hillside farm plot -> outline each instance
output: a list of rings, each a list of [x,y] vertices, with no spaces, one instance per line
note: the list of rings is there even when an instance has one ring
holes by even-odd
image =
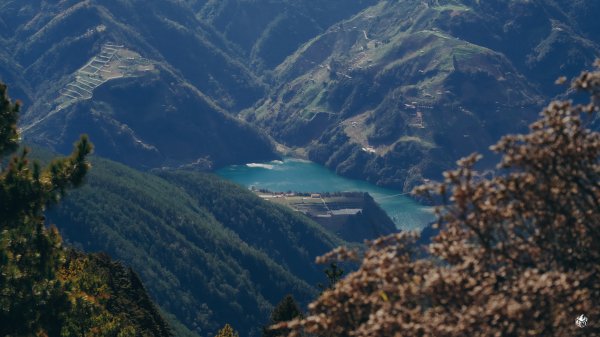
[[[292,193],[280,193],[263,191],[256,193],[263,199],[287,206],[312,218],[327,218],[331,217],[355,215],[362,210],[364,202],[363,194],[359,192],[334,193],[333,195],[323,195],[314,193],[310,194]]]
[[[255,193],[263,199],[288,207],[303,214],[330,231],[351,242],[362,242],[366,239],[373,239],[379,236],[395,232],[396,228],[392,220],[376,203],[366,192],[302,193],[292,193],[272,192],[265,190],[253,190]]]
[[[86,64],[76,72],[75,79],[60,90],[60,95],[57,101],[57,109],[61,109],[80,100],[92,98],[93,90],[102,84],[112,79],[134,76],[141,72],[153,70],[154,66],[151,62],[143,58],[137,53],[127,49],[123,46],[109,43],[103,45],[99,54],[95,56]]]
[[[22,128],[22,132],[27,131],[39,123],[71,105],[79,101],[92,98],[94,90],[107,81],[118,78],[139,76],[143,72],[155,70],[154,64],[137,53],[124,47],[124,46],[111,43],[105,43],[101,48],[101,52],[93,57],[82,67],[74,74],[74,79],[62,88],[59,92],[58,98],[54,101],[53,107],[50,112],[41,118]]]

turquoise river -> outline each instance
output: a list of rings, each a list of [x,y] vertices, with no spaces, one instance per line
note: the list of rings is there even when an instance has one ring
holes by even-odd
[[[289,191],[302,192],[313,192],[317,193],[326,192],[364,191],[369,193],[394,221],[399,229],[407,230],[420,229],[435,219],[430,207],[421,205],[399,191],[380,187],[364,181],[354,180],[341,177],[324,167],[310,161],[287,158],[282,161],[274,161],[266,163],[252,163],[244,165],[233,165],[218,170],[217,174],[227,179],[248,187],[253,186],[258,189],[266,189],[276,192],[285,192]]]

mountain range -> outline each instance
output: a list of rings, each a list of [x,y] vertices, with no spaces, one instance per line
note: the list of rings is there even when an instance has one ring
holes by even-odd
[[[11,96],[24,102],[19,125],[26,143],[40,147],[37,157],[48,158],[48,151],[67,153],[80,133],[87,133],[95,145],[96,156],[86,185],[67,196],[60,206],[47,211],[47,223],[56,223],[68,245],[89,252],[103,252],[133,268],[149,294],[179,336],[211,336],[226,323],[233,323],[243,336],[258,336],[274,305],[289,292],[303,305],[318,294],[317,284],[324,281],[322,269],[313,258],[347,242],[297,212],[260,199],[250,191],[205,172],[229,165],[270,160],[293,155],[320,163],[339,174],[406,191],[425,181],[437,179],[461,157],[475,151],[484,153],[483,169],[493,161],[487,148],[505,134],[523,131],[546,101],[563,95],[554,82],[560,76],[570,77],[587,68],[600,56],[600,2],[580,0],[278,0],[0,0],[0,81],[9,84]],[[128,275],[139,291],[137,276]],[[123,267],[108,268],[125,275]],[[97,264],[108,265],[101,257]]]
[[[189,165],[208,170],[230,164],[273,159],[282,154],[302,155],[346,176],[407,190],[427,179],[435,179],[458,158],[473,151],[483,152],[504,133],[522,131],[544,102],[562,92],[552,82],[561,75],[570,76],[591,65],[600,52],[595,15],[600,10],[595,2],[552,0],[519,1],[431,0],[373,1],[266,1],[231,0],[141,1],[5,1],[1,1],[0,77],[11,84],[13,95],[27,104],[21,123],[26,139],[63,152],[69,150],[72,138],[85,131],[94,137],[100,155],[143,169]]]
[[[553,81],[561,75],[571,76],[592,63],[600,53],[597,36],[590,29],[591,20],[583,18],[589,12],[599,12],[592,4],[544,1],[382,1],[352,17],[336,24],[310,40],[275,68],[271,94],[243,113],[248,120],[268,131],[275,138],[288,146],[304,148],[311,160],[321,163],[341,174],[408,191],[426,179],[439,179],[440,172],[452,166],[455,160],[474,151],[483,152],[503,134],[523,131],[549,97],[554,97],[560,90]]]

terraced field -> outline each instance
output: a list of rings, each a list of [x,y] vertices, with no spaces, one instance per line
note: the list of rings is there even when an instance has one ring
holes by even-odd
[[[96,88],[108,81],[119,78],[137,76],[144,72],[155,70],[153,63],[136,52],[125,48],[125,46],[112,43],[105,43],[98,54],[93,57],[82,67],[74,74],[74,79],[58,91],[58,97],[53,103],[49,113],[25,126],[21,130],[25,132],[41,122],[71,105],[83,100],[91,99]]]

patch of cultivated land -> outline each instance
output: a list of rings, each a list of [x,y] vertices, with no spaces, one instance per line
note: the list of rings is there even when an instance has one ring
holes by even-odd
[[[363,151],[376,154],[382,156],[392,150],[397,143],[402,142],[415,142],[430,149],[436,145],[417,136],[403,136],[393,143],[374,146],[369,143],[367,135],[371,132],[373,127],[368,125],[366,121],[372,111],[368,111],[346,120],[341,123],[344,127],[344,132],[350,139],[350,141],[360,145]],[[416,110],[409,126],[416,128],[425,129],[422,113]]]
[[[95,56],[85,65],[76,72],[74,80],[66,85],[60,92],[60,96],[57,100],[59,110],[79,100],[91,98],[94,89],[107,81],[118,78],[134,76],[141,72],[150,71],[154,69],[154,65],[146,59],[142,58],[139,54],[120,45],[108,43],[103,45],[99,54]]]
[[[326,218],[340,216],[354,215],[361,211],[363,206],[364,200],[362,193],[339,193],[331,194],[285,193],[281,193],[265,191],[255,191],[261,198],[272,201],[291,208],[304,214],[312,218]]]
[[[290,208],[307,216],[317,223],[346,240],[356,242],[361,242],[366,239],[373,239],[379,236],[395,232],[396,228],[393,222],[389,217],[366,192],[341,192],[320,194],[316,193],[279,193],[262,190],[252,190],[262,198]]]
[[[121,45],[110,43],[106,43],[101,47],[101,51],[93,57],[82,67],[74,74],[74,79],[58,91],[60,96],[53,102],[53,107],[50,112],[39,119],[22,128],[23,133],[24,132],[51,116],[68,107],[80,101],[92,98],[94,90],[105,82],[118,78],[138,76],[141,73],[154,70],[155,68],[154,64],[136,52],[128,49]]]
[[[366,121],[367,118],[372,111],[368,111],[352,118],[346,120],[341,123],[344,127],[344,131],[351,141],[361,145],[364,151],[375,153],[381,155],[387,152],[386,148],[382,146],[382,147],[375,148],[369,145],[367,136],[369,132],[369,127]]]

